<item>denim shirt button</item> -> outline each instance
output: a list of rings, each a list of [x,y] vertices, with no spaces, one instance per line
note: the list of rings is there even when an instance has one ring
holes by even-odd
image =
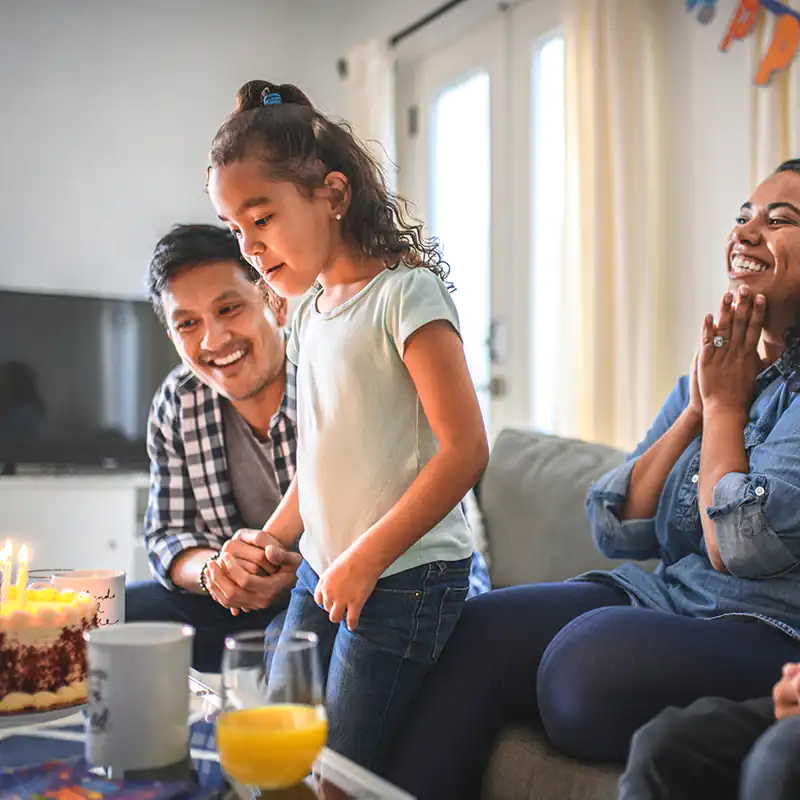
[[[691,481],[693,484],[697,484],[699,480],[699,474],[694,474],[691,479]]]
[[[766,492],[765,488],[763,486],[759,486],[755,488],[755,495],[758,497],[762,497]]]

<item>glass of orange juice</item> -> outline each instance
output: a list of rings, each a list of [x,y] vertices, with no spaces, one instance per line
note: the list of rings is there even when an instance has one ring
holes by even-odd
[[[322,699],[322,682],[316,634],[302,631],[287,631],[273,635],[258,631],[240,633],[226,638],[222,664],[222,708],[217,721],[216,741],[221,765],[228,776],[258,796],[260,790],[283,789],[300,783],[307,775],[326,742],[327,721]]]

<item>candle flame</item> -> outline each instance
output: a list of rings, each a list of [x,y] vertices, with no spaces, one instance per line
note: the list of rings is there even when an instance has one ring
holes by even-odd
[[[18,558],[20,564],[27,564],[29,559],[29,554],[27,546],[23,546],[20,550]]]

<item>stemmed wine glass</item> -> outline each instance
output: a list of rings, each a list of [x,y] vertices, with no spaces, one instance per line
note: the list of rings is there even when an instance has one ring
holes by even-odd
[[[312,632],[290,631],[265,635],[263,631],[237,633],[226,638],[222,664],[222,708],[217,721],[216,739],[220,762],[225,773],[237,783],[246,787],[257,797],[261,790],[283,789],[300,783],[308,774],[327,739],[327,720],[323,704],[321,671],[318,653],[318,637]]]

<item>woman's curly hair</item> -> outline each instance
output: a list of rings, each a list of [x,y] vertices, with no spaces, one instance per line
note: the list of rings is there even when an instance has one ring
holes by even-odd
[[[793,379],[792,383],[794,391],[800,391],[800,312],[798,312],[793,323],[786,332],[784,339],[785,343],[785,349],[779,360],[792,370]],[[800,176],[800,159],[791,159],[784,162],[776,169],[774,174],[785,172],[793,172]]]
[[[256,157],[265,164],[270,178],[290,182],[309,194],[322,185],[327,174],[333,171],[341,172],[350,184],[350,204],[341,224],[343,236],[355,242],[366,256],[382,260],[389,266],[402,262],[411,267],[426,267],[452,288],[447,280],[449,268],[441,255],[437,241],[423,236],[421,224],[408,216],[406,203],[389,189],[379,164],[346,124],[334,122],[316,110],[303,92],[291,84],[278,85],[254,79],[242,86],[237,94],[237,107],[218,131],[211,146],[209,170]],[[264,105],[264,98],[271,94],[279,95],[281,104]]]

